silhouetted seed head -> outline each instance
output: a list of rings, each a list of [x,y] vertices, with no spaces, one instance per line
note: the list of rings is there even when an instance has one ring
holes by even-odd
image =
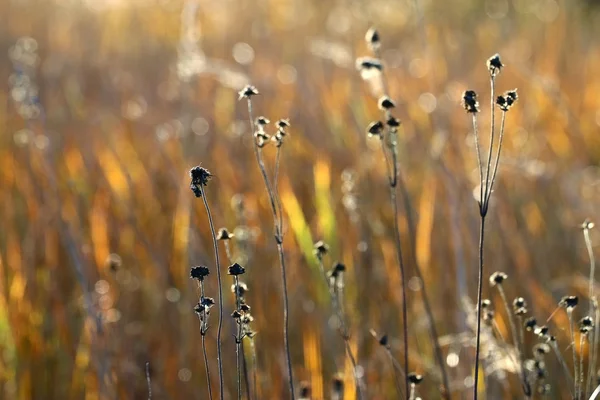
[[[270,120],[263,116],[258,116],[260,117],[257,117],[255,122],[256,124],[256,125],[264,127],[270,123]]]
[[[244,98],[250,99],[251,97],[259,94],[259,92],[255,87],[251,85],[248,85],[238,92],[239,96],[238,100],[240,100]]]
[[[398,119],[392,116],[390,116],[390,117],[386,122],[387,125],[392,128],[396,128],[400,126],[401,125],[401,121]]]
[[[311,392],[311,388],[310,383],[306,381],[301,381],[300,384],[299,395],[300,399],[298,400],[310,400]]]
[[[324,241],[320,240],[314,244],[313,248],[313,252],[316,257],[320,260],[329,252],[329,247]]]
[[[493,287],[497,285],[501,285],[507,278],[506,274],[502,272],[494,272],[490,277],[489,282],[490,280],[490,285]]]
[[[254,319],[252,315],[248,312],[249,313],[244,313],[241,318],[241,322],[246,325],[247,325],[254,321]]]
[[[515,310],[521,308],[526,307],[527,305],[526,300],[522,297],[518,297],[514,299],[513,303],[513,307]]]
[[[582,318],[579,323],[579,327],[580,333],[584,334],[588,334],[591,330],[592,331],[594,327],[594,323],[592,318],[588,316],[587,316],[583,318]]]
[[[512,107],[517,100],[518,98],[517,89],[505,92],[503,95],[497,97],[496,102],[496,103],[501,110],[506,112],[507,111]]]
[[[543,338],[547,336],[549,332],[549,328],[548,327],[544,325],[545,326],[539,326],[535,327],[534,332],[534,334],[541,338]]]
[[[559,302],[559,306],[564,308],[568,310],[566,311],[570,311],[572,310],[577,306],[578,302],[578,297],[576,296],[564,296]]]
[[[336,277],[338,276],[346,270],[346,268],[344,264],[340,262],[336,262],[333,266],[331,272],[331,276]]]
[[[582,224],[581,227],[582,229],[587,230],[593,229],[595,225],[590,219],[586,219]]]
[[[234,263],[228,267],[228,274],[231,275],[235,276],[242,275],[245,273],[245,268],[241,266],[241,265],[237,263]]]
[[[395,107],[395,102],[392,100],[387,96],[383,96],[379,98],[378,102],[378,106],[380,110],[382,110],[386,111],[391,109]]]
[[[229,232],[226,228],[220,228],[218,231],[217,236],[217,240],[229,240],[233,238],[234,236],[234,234]]]
[[[534,355],[537,355],[542,356],[547,354],[551,351],[550,346],[544,343],[539,343],[535,345],[534,344],[533,351]]]
[[[239,281],[237,291],[238,291],[237,295],[240,297],[244,297],[245,293],[249,291],[248,287],[245,282]],[[236,286],[234,283],[231,287],[231,292],[235,294],[236,292]]]
[[[407,377],[409,382],[410,383],[414,385],[418,385],[422,382],[423,378],[423,376],[419,374],[412,372],[410,373],[409,373]]]
[[[378,32],[375,28],[372,27],[367,30],[365,37],[365,40],[371,50],[375,50],[379,48],[381,44],[380,40],[380,36]]]
[[[368,70],[372,70],[374,69],[378,71],[382,71],[383,69],[383,65],[379,59],[368,57],[361,57],[356,60],[356,67],[359,71]]]
[[[105,266],[113,272],[115,272],[119,269],[120,269],[122,265],[122,261],[121,257],[117,254],[113,253],[110,253],[105,262]]]
[[[499,54],[495,54],[487,60],[487,67],[489,71],[491,76],[494,77],[499,74],[504,66],[501,61],[500,56]]]
[[[209,275],[210,272],[208,267],[204,266],[195,266],[191,268],[190,273],[190,278],[200,280],[198,281],[203,281],[205,277]]]
[[[197,314],[203,314],[201,313],[205,312],[205,307],[199,303],[195,305],[194,310]]]
[[[285,130],[285,129],[290,127],[291,126],[289,120],[290,119],[280,119],[276,122],[276,126],[281,130]]]
[[[199,166],[191,168],[190,172],[191,181],[190,188],[194,193],[196,197],[201,197],[201,191],[200,186],[206,186],[212,175],[208,170]]]
[[[546,372],[547,372],[544,361],[540,360],[536,360],[534,364],[535,371],[538,378],[539,379],[545,378],[546,376]]]
[[[379,341],[378,341],[381,346],[387,347],[389,342],[387,334],[383,334],[379,339]]]
[[[380,121],[373,121],[375,122],[371,122],[367,128],[367,132],[369,136],[379,136],[381,137],[383,132],[384,126],[382,122]]]
[[[284,135],[282,135],[282,131],[278,131],[275,135],[271,136],[271,140],[275,145],[275,146],[279,148],[280,147],[283,145],[284,137]]]
[[[332,392],[337,396],[341,396],[344,391],[344,385],[343,374],[339,373],[336,373],[332,379]]]
[[[527,331],[531,331],[535,329],[537,325],[537,320],[533,317],[531,317],[524,321],[524,326]]]
[[[209,309],[216,304],[213,298],[209,297],[202,297],[200,303],[201,304],[207,308]]]
[[[526,315],[528,313],[528,309],[525,307],[521,307],[514,310],[515,315],[522,316]]]
[[[232,317],[232,318],[236,319],[240,319],[242,315],[238,310],[234,310],[231,315]]]
[[[250,312],[251,308],[250,306],[244,303],[240,305],[240,310],[245,313]]]
[[[269,142],[270,138],[270,136],[263,131],[259,131],[254,134],[256,141],[256,143],[259,148],[263,148]]]
[[[481,305],[482,309],[486,309],[490,308],[492,304],[490,300],[488,299],[484,299],[481,301]]]
[[[475,91],[472,90],[468,90],[463,93],[462,100],[462,105],[466,112],[471,113],[478,113],[479,111],[479,103],[477,99],[477,95]]]

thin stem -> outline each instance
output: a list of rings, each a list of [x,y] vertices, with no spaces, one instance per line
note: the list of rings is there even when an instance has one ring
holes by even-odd
[[[484,200],[488,198],[491,188],[489,184],[490,173],[492,156],[493,146],[495,134],[495,106],[494,108],[495,101],[494,97],[495,89],[495,76],[491,75],[490,79],[491,93],[491,105],[490,103],[491,111],[491,120],[490,137],[490,141],[488,155],[488,159],[486,169],[486,175],[484,184],[486,189],[484,193]]]
[[[531,391],[532,389],[529,383],[525,369],[523,368],[524,358],[524,354],[525,350],[524,348],[525,344],[524,339],[524,331],[523,320],[521,315],[517,315],[517,320],[519,328],[518,330],[517,345],[522,384],[526,396],[530,397],[532,392]]]
[[[416,397],[416,385],[411,383],[410,388],[409,400],[414,400]]]
[[[241,319],[237,319],[237,334],[235,338],[236,344],[236,374],[237,386],[238,400],[241,400],[242,396],[241,381],[240,351],[242,336],[242,324]],[[240,312],[241,305],[241,301],[239,291],[239,279],[237,275],[234,275],[234,283],[236,302],[236,311]]]
[[[148,362],[146,362],[146,376],[148,392],[148,400],[151,400],[152,398],[151,375],[150,377],[150,363]]]
[[[253,382],[253,398],[255,399],[259,398],[257,396],[257,359],[256,350],[253,338],[249,338],[250,342],[252,357],[252,362],[253,366],[252,370]]]
[[[556,341],[551,341],[550,344],[557,358],[563,369],[565,376],[567,379],[569,383],[568,387],[572,397],[574,397],[573,387],[574,387],[573,379],[571,375],[571,373],[565,360],[562,354],[559,349]]]
[[[233,259],[231,250],[229,242],[229,240],[224,240],[224,246],[226,251],[226,255],[230,263],[233,263]]]
[[[591,313],[594,307],[593,300],[595,296],[594,294],[595,276],[595,257],[593,251],[591,240],[589,232],[589,228],[585,227],[583,231],[584,238],[590,262],[590,267],[589,290],[589,312]]]
[[[244,347],[244,343],[242,340],[241,347],[242,360],[244,379],[244,383],[246,392],[246,396],[249,400],[253,398],[250,395],[250,384],[248,370],[248,366]]]
[[[593,382],[593,375],[596,368],[598,343],[599,338],[598,315],[598,308],[594,285],[595,285],[595,260],[588,225],[585,223],[583,231],[584,238],[587,251],[590,262],[589,293],[589,314],[595,316],[595,322],[594,329],[591,333],[591,338],[589,341],[589,355],[588,359],[589,363],[588,371],[588,375],[586,387],[586,397],[588,396],[591,390]]]
[[[484,257],[483,246],[484,248],[485,214],[481,215],[479,245],[479,274],[478,278],[477,317],[476,344],[475,364],[474,377],[473,396],[474,400],[478,399],[479,364],[480,352],[481,321],[481,309],[482,299],[483,279]]]
[[[595,296],[593,300],[594,314],[594,328],[592,332],[593,336],[593,342],[589,345],[589,349],[590,357],[588,358],[589,362],[588,382],[589,390],[586,394],[590,392],[595,380],[596,365],[598,357],[598,350],[600,330],[600,311],[598,307],[598,302]]]
[[[505,129],[506,111],[502,112],[501,124],[498,147],[494,164],[491,180],[489,187],[489,191],[486,200],[486,204],[489,203],[490,198],[491,194],[495,181],[498,169],[500,155],[502,148],[504,133]]]
[[[579,362],[579,378],[578,376],[580,392],[580,396],[581,398],[583,394],[584,374],[583,354],[583,349],[585,338],[588,335],[582,334],[580,334],[579,353],[580,353]]]
[[[199,185],[203,201],[208,217],[212,237],[216,263],[218,287],[219,307],[219,316],[217,334],[217,358],[219,373],[219,377],[220,399],[223,400],[224,396],[224,386],[222,362],[221,349],[221,335],[223,319],[223,298],[219,255],[217,239],[213,221],[203,185]]]
[[[277,201],[277,196],[273,190],[261,155],[261,151],[255,139],[254,141],[254,152],[269,198],[273,215],[273,221],[275,228],[275,238],[278,250],[282,281],[283,291],[283,317],[284,321],[283,326],[284,343],[288,377],[288,385],[291,399],[294,400],[296,396],[293,381],[293,374],[290,349],[289,344],[289,310],[287,284],[285,257],[283,245],[283,233],[280,231],[278,223],[280,210],[278,210]],[[248,109],[251,131],[254,135],[254,123],[252,115],[252,104],[250,98],[248,98]]]
[[[401,366],[397,365],[397,362],[394,357],[391,351],[388,347],[385,347],[386,352],[391,360],[395,383],[397,392],[398,392],[398,396],[402,396],[404,399],[404,392],[402,391],[402,387],[400,381],[400,376],[399,378],[397,369],[403,372]]]
[[[481,156],[481,151],[480,147],[477,120],[477,113],[472,113],[472,119],[475,141],[476,153],[477,157],[479,176],[480,188],[479,186],[480,195],[478,200],[481,209],[484,203],[484,188],[483,168]]]
[[[282,145],[277,147],[276,154],[276,158],[274,172],[274,182],[273,180],[274,188],[274,192],[278,209],[279,210],[277,222],[277,229],[279,234],[283,236],[283,217],[282,206],[279,194],[278,187],[278,179],[280,167],[280,163],[281,149]]]
[[[567,313],[569,321],[569,328],[571,340],[572,353],[573,359],[573,363],[574,375],[573,373],[574,381],[574,388],[575,398],[579,400],[579,389],[578,380],[579,382],[578,373],[577,358],[575,342],[574,335],[573,323],[572,310],[567,308]]]
[[[206,326],[207,322],[206,323],[207,314],[204,308],[202,311],[203,316],[200,319],[201,325],[200,329],[203,353],[203,355],[205,366],[207,382],[207,386],[209,394],[209,399],[211,400],[213,399],[212,392],[209,363],[207,355],[206,342],[206,334],[208,327]],[[204,288],[204,282],[200,281],[201,296],[200,298],[201,302],[204,297],[205,293]]]

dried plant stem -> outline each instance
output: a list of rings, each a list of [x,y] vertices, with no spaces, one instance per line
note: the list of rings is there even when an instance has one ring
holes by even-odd
[[[253,391],[253,397],[254,399],[258,399],[257,394],[258,390],[257,385],[257,359],[256,350],[254,342],[254,338],[248,337],[250,341],[250,344],[252,356],[252,362],[253,366],[252,369]]]
[[[151,400],[152,398],[151,375],[150,377],[150,363],[148,362],[147,361],[145,367],[147,384],[148,392],[148,400]]]
[[[586,388],[586,396],[587,398],[593,386],[593,376],[596,369],[598,346],[600,332],[599,321],[599,316],[597,299],[595,295],[595,258],[589,231],[590,231],[586,221],[584,222],[583,231],[584,239],[590,263],[589,292],[589,314],[594,316],[594,329],[590,334],[591,336],[589,340],[588,374]]]
[[[492,189],[490,182],[490,174],[493,150],[493,147],[495,135],[495,78],[492,74],[490,79],[491,93],[490,100],[491,116],[491,121],[489,150],[484,183],[485,187],[484,198],[480,201],[482,201],[486,204]],[[497,159],[499,159],[499,150]]]
[[[574,334],[572,310],[568,307],[567,313],[569,321],[569,330],[571,339],[571,343],[573,360],[573,368],[574,372],[573,375],[575,399],[579,399],[579,387],[578,383],[579,379],[578,370],[577,358],[575,342]]]
[[[551,340],[550,345],[563,369],[565,376],[567,379],[569,383],[569,389],[572,396],[573,398],[574,396],[573,388],[574,386],[573,379],[571,375],[571,373],[565,360],[562,354],[559,349],[556,341],[552,341]]]
[[[583,353],[584,355],[583,349],[586,335],[584,334],[580,334],[579,353],[580,353],[579,362],[579,378],[578,376],[580,390],[579,397],[582,397],[583,393],[584,378],[584,374]]]
[[[395,383],[398,394],[400,397],[404,398],[404,392],[402,391],[402,387],[400,379],[401,378],[397,375],[399,370],[404,377],[406,375],[399,364],[394,357],[391,351],[388,347],[385,347],[386,352],[391,360]]]
[[[474,400],[477,400],[478,396],[479,363],[480,355],[481,318],[481,311],[483,280],[484,254],[483,252],[485,224],[485,214],[481,211],[480,220],[479,251],[479,267],[478,286],[477,305],[478,303],[477,312],[476,344],[474,379],[474,391],[473,395]]]
[[[221,345],[221,335],[223,319],[223,298],[221,277],[220,264],[220,260],[216,235],[215,228],[203,185],[198,185],[200,189],[201,195],[208,217],[212,237],[216,263],[218,287],[219,309],[219,316],[217,332],[217,358],[219,374],[219,379],[220,399],[224,400],[224,385],[222,364]]]
[[[201,311],[204,315],[204,320],[200,319],[201,326],[200,329],[204,362],[205,364],[206,375],[208,392],[209,392],[209,399],[211,400],[213,399],[209,364],[207,355],[206,342],[206,335],[208,327],[204,325],[206,325],[206,310]],[[201,293],[200,301],[201,299],[201,302],[205,295],[204,282],[201,281],[199,282]]]
[[[416,386],[415,384],[411,384],[410,387],[409,400],[415,400],[416,396]]]
[[[248,400],[252,399],[251,395],[250,394],[250,384],[248,370],[247,360],[246,358],[244,342],[242,340],[241,346],[242,362],[244,378],[244,382],[246,394],[246,396]]]
[[[280,221],[282,211],[278,206],[278,196],[273,189],[267,173],[258,143],[254,140],[253,146],[256,160],[260,170],[268,195],[271,206],[275,231],[274,235],[278,250],[283,292],[283,317],[284,321],[283,325],[284,345],[286,357],[288,380],[288,385],[291,399],[295,399],[295,393],[290,349],[289,344],[289,312],[288,295],[285,256],[283,245],[283,233],[280,229],[280,225],[278,221]],[[252,112],[252,103],[249,96],[247,102],[251,133],[254,134],[254,122]]]
[[[592,332],[592,338],[588,345],[588,354],[589,352],[588,360],[589,364],[588,371],[588,380],[587,385],[588,389],[586,392],[586,398],[588,395],[595,382],[594,376],[595,377],[597,358],[600,330],[599,323],[600,325],[600,311],[598,307],[598,303],[596,297],[594,297],[593,302],[594,324],[594,328]]]
[[[242,339],[242,325],[241,320],[237,319],[237,333],[235,337],[236,347],[236,378],[237,386],[238,400],[241,400],[242,396],[241,379],[240,351]],[[236,310],[240,312],[240,308],[241,302],[239,292],[239,279],[237,275],[234,275],[234,283],[236,302]]]
[[[486,197],[486,203],[488,203],[490,199],[491,193],[491,188],[493,187],[496,177],[498,169],[500,153],[501,153],[503,141],[505,126],[506,115],[507,111],[503,111],[502,114],[501,125],[498,144],[498,149],[494,163],[493,170],[490,183],[490,189]]]

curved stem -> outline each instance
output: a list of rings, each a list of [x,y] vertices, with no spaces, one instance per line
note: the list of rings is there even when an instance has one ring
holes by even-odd
[[[572,311],[569,309],[567,309],[567,313],[569,321],[569,329],[571,340],[573,363],[574,374],[573,375],[575,399],[579,400],[579,387],[578,383],[579,379],[578,371],[577,358],[575,341],[574,337],[573,320]]]
[[[224,387],[223,374],[221,350],[221,336],[223,317],[223,298],[220,265],[220,260],[215,230],[213,221],[203,185],[199,185],[203,201],[208,217],[212,237],[216,263],[218,287],[219,307],[219,316],[217,334],[217,358],[219,373],[219,377],[220,399],[223,400],[224,396]]]
[[[501,125],[500,130],[498,147],[496,157],[494,163],[493,172],[491,177],[491,181],[489,187],[489,191],[485,200],[487,205],[489,202],[495,181],[498,168],[499,161],[500,155],[502,148],[504,134],[505,126],[506,115],[506,111],[503,111],[502,114]]]
[[[202,310],[203,318],[200,318],[201,327],[200,325],[203,354],[205,366],[207,382],[207,386],[209,394],[209,399],[211,400],[213,399],[212,392],[209,363],[207,355],[206,344],[205,338],[207,329],[206,324],[206,318],[207,316],[206,311]],[[205,293],[204,288],[204,284],[201,280],[200,284],[201,294],[200,301],[204,298]]]
[[[490,103],[491,111],[491,120],[490,139],[487,164],[486,170],[484,198],[483,200],[487,199],[491,190],[489,183],[491,165],[493,146],[495,134],[495,106],[494,108],[495,100],[494,98],[495,94],[495,77],[492,75],[490,79],[491,93],[491,105]]]

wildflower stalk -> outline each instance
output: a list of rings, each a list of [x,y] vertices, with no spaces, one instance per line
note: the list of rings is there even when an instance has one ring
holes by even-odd
[[[594,371],[596,371],[597,356],[600,331],[599,323],[600,321],[600,316],[597,299],[595,295],[595,257],[593,251],[590,235],[590,229],[594,228],[594,223],[586,219],[582,225],[584,239],[590,263],[589,292],[589,315],[593,317],[595,321],[594,328],[590,333],[590,337],[588,340],[588,360],[589,364],[588,369],[588,374],[586,386],[586,396],[587,398],[593,386],[594,376]]]
[[[207,316],[205,308],[202,312],[204,313],[203,318],[199,316],[201,325],[200,328],[202,347],[206,373],[207,385],[208,390],[209,394],[209,399],[211,400],[213,399],[210,374],[210,369],[207,355],[206,342],[206,335],[208,328],[206,324],[206,320]],[[200,299],[200,303],[205,296],[205,291],[203,279],[199,283],[201,292]]]
[[[283,243],[283,233],[280,227],[281,215],[282,211],[278,204],[278,196],[271,185],[262,156],[262,151],[255,139],[253,143],[254,154],[267,191],[271,207],[275,232],[274,233],[275,240],[277,245],[281,274],[283,293],[283,327],[284,343],[288,380],[288,386],[290,394],[290,398],[294,400],[296,395],[294,387],[290,348],[289,343],[289,311],[287,281],[285,258]],[[248,86],[240,92],[240,98],[246,97],[247,101],[251,134],[255,133],[254,119],[253,118],[251,97],[259,92],[253,86]]]
[[[582,397],[583,393],[584,376],[583,351],[583,350],[586,334],[580,334],[579,349],[580,356],[579,359],[579,378],[578,376],[580,390],[579,397]]]
[[[579,399],[579,387],[578,383],[579,379],[578,370],[577,358],[575,341],[573,324],[574,324],[572,312],[572,308],[567,308],[567,313],[569,321],[569,330],[571,339],[571,343],[573,360],[573,368],[574,372],[573,375],[575,399]]]
[[[199,187],[200,192],[208,217],[212,237],[216,263],[218,287],[219,311],[219,315],[217,333],[217,359],[219,375],[220,400],[224,400],[224,386],[222,362],[221,347],[221,335],[223,319],[223,298],[221,277],[220,264],[220,259],[215,229],[209,205],[206,196],[204,185],[200,184]]]
[[[152,398],[151,376],[150,373],[150,363],[148,362],[146,362],[146,376],[148,392],[148,400],[151,400]]]
[[[240,320],[238,320],[237,334],[235,338],[236,346],[236,368],[237,372],[236,376],[237,382],[237,386],[238,400],[241,400],[242,396],[241,379],[240,351],[242,340],[242,324]],[[239,280],[238,275],[234,275],[234,282],[236,302],[236,309],[239,313],[241,306],[240,301],[239,284]]]
[[[574,398],[574,394],[573,390],[574,384],[572,376],[567,364],[560,350],[556,341],[550,341],[550,345],[563,369],[563,371],[569,383],[569,391]]]

